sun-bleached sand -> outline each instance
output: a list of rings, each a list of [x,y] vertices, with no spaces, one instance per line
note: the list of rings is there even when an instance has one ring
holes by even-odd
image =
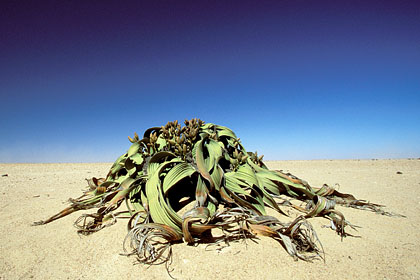
[[[352,234],[359,234],[361,238],[347,237],[342,240],[335,232],[321,226],[329,224],[326,219],[318,218],[310,220],[322,242],[326,255],[326,263],[320,260],[312,262],[294,261],[278,243],[270,238],[260,237],[257,244],[251,241],[234,243],[220,251],[205,245],[189,246],[184,243],[173,245],[172,275],[178,279],[323,279],[331,278],[346,279],[420,279],[420,159],[404,159],[400,160],[358,160],[270,161],[265,163],[271,168],[284,170],[306,180],[313,186],[339,183],[341,192],[350,193],[359,198],[386,205],[386,210],[403,214],[406,218],[380,216],[371,212],[336,206],[350,222],[361,227],[357,232],[349,230]],[[0,175],[9,175],[0,177],[0,237],[0,279],[170,279],[163,265],[154,266],[134,265],[136,258],[122,256],[122,243],[126,233],[126,220],[120,220],[113,226],[87,237],[80,237],[73,226],[77,213],[43,226],[30,226],[33,222],[49,217],[66,206],[66,200],[71,197],[78,197],[85,186],[85,178],[105,176],[111,164],[107,163],[92,164],[0,164]]]

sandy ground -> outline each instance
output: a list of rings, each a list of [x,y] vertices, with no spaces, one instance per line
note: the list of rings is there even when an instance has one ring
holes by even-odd
[[[321,161],[286,161],[266,162],[270,168],[282,169],[306,180],[313,186],[338,183],[342,192],[352,193],[355,197],[387,205],[387,210],[405,214],[407,218],[386,217],[370,212],[338,207],[352,223],[361,226],[358,232],[362,238],[347,237],[342,242],[332,229],[320,227],[329,223],[320,217],[311,220],[323,244],[326,254],[326,262],[316,261],[311,263],[293,260],[277,242],[262,236],[257,244],[250,241],[235,243],[220,251],[201,245],[195,247],[180,243],[173,246],[174,259],[171,267],[173,276],[179,279],[325,279],[329,278],[350,279],[420,279],[420,159],[406,160],[359,160]],[[85,185],[85,178],[106,175],[111,163],[94,164],[0,164],[0,175],[9,174],[0,178],[0,237],[0,279],[170,279],[164,266],[133,265],[135,258],[121,256],[123,239],[126,233],[126,220],[121,220],[115,225],[87,237],[78,236],[73,226],[77,213],[44,226],[33,227],[30,223],[46,218],[62,209],[68,197],[78,197]]]

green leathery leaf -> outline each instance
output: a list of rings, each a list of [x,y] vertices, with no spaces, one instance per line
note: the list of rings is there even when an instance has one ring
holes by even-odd
[[[267,192],[266,187],[271,192],[278,195],[279,193],[278,187],[275,183],[268,179],[267,178],[258,176],[258,173],[256,173],[257,184],[253,186],[255,191],[257,189],[262,192],[263,196],[263,201],[272,208],[276,210],[280,213],[287,216],[287,214],[283,212],[273,198],[270,193]]]
[[[108,187],[114,184],[119,183],[117,182],[112,180],[108,180],[104,182],[99,186],[104,187]]]
[[[225,176],[226,188],[232,192],[241,194],[248,195],[248,192],[241,187],[241,184],[245,184],[244,183],[236,178],[234,172],[227,172],[229,173],[225,173]]]
[[[168,190],[174,185],[183,179],[187,177],[189,177],[197,171],[189,164],[184,162],[178,164],[171,168],[171,169],[166,175],[163,181],[163,192],[166,197],[166,195]]]
[[[122,176],[120,176],[114,180],[115,182],[120,184],[128,178],[129,178],[129,174]]]
[[[275,181],[283,183],[283,185],[287,188],[289,193],[293,195],[293,193],[299,192],[303,193],[311,199],[315,196],[315,192],[313,190],[309,190],[305,185],[293,182],[277,174],[276,172],[270,171],[270,173],[278,177],[275,180]],[[268,176],[270,175],[265,174]]]
[[[208,123],[204,124],[202,127],[201,125],[201,129],[204,129],[202,130],[207,129],[213,129],[214,126],[216,126],[212,123]]]
[[[168,143],[167,142],[165,138],[164,138],[162,134],[158,137],[158,138],[156,142],[157,145],[158,143],[159,147],[159,151],[162,151],[164,147],[166,147]]]
[[[147,166],[146,173],[149,175],[147,176],[151,176],[156,171],[159,166],[159,163],[149,163]]]
[[[111,169],[110,172],[111,174],[115,174],[120,170],[121,170],[123,166],[119,163],[122,161],[119,162],[114,164]]]
[[[268,169],[264,164],[262,167],[254,163],[251,159],[251,157],[248,157],[247,159],[247,163],[257,172],[263,171],[267,171]]]
[[[218,125],[216,126],[219,137],[222,136],[227,136],[233,138],[237,138],[234,132],[228,128],[223,126]]]
[[[181,221],[179,217],[173,210],[170,206],[168,206],[164,198],[162,186],[160,177],[160,173],[167,167],[173,164],[176,160],[175,158],[174,160],[168,161],[158,164],[158,166],[153,173],[149,175],[149,179],[146,183],[146,194],[149,204],[149,208],[150,214],[152,218],[155,223],[161,223],[169,226],[175,229],[176,231],[181,232]]]
[[[130,159],[137,165],[141,165],[142,164],[144,160],[143,156],[139,153],[137,153],[131,156],[130,155]]]
[[[232,204],[236,202],[235,201],[228,193],[225,187],[221,186],[219,192],[219,193],[221,197],[224,202]]]
[[[240,199],[245,201],[245,202],[250,204],[260,212],[265,214],[264,204],[263,200],[261,198],[259,199],[250,195],[251,192],[248,190],[251,190],[252,185],[248,185],[248,183],[244,182],[237,178],[237,173],[235,172],[225,173],[226,185],[226,187],[231,193],[235,200],[239,198]],[[238,194],[240,194],[246,197],[246,199],[244,199],[240,198]],[[242,187],[246,185],[245,189]]]
[[[243,181],[248,183],[250,185],[257,185],[258,183],[258,181],[254,172],[252,168],[248,165],[241,165],[237,170],[236,175],[237,173],[237,178]]]
[[[166,215],[165,207],[163,207],[162,203],[166,203],[160,198],[163,197],[159,195],[160,189],[160,180],[158,176],[153,176],[146,182],[146,195],[148,200],[149,206],[149,210],[152,220],[156,223],[161,223],[169,226],[173,228],[179,227]]]
[[[263,207],[256,207],[251,203],[242,198],[234,192],[230,191],[230,189],[227,189],[228,194],[234,199],[236,203],[237,203],[241,206],[246,208],[251,209],[255,211],[260,215],[264,214],[265,213],[265,209],[262,213],[259,209],[264,209]],[[259,205],[258,201],[255,205]]]
[[[209,157],[208,155],[209,162],[207,166],[208,170],[211,170],[217,163],[222,156],[223,155],[223,151],[220,145],[215,140],[211,139],[209,139],[209,142],[204,144],[204,145],[208,152]]]
[[[208,201],[207,209],[208,208],[210,213],[210,217],[211,216],[215,213],[217,208],[215,204],[214,204],[210,201]]]
[[[209,173],[212,167],[211,164],[211,157],[207,157],[204,159],[204,163],[205,169],[209,171]]]
[[[124,198],[131,190],[134,186],[133,183],[137,180],[129,177],[123,181],[120,186],[117,193],[110,202],[111,206],[112,205],[116,203],[120,200]]]
[[[142,193],[142,187],[145,187],[141,184],[138,184],[140,185],[134,187],[130,192],[128,196],[129,199],[126,199],[127,205],[128,203],[127,207],[130,208],[130,207],[134,209],[134,213],[137,212],[141,211],[145,211],[145,209],[142,204],[142,198],[139,198],[137,194]]]
[[[215,167],[210,175],[211,176],[214,183],[215,188],[218,192],[220,190],[220,186],[221,186],[224,175],[223,169],[218,165],[215,166],[217,167]]]
[[[140,149],[140,145],[141,145],[139,141],[137,142],[136,142],[132,144],[127,152],[127,156],[130,157],[135,154],[138,153],[139,149]]]
[[[308,190],[306,186],[291,181],[279,175],[275,172],[274,171],[261,169],[262,170],[257,171],[256,174],[257,176],[265,181],[270,180],[274,182],[279,182],[283,184],[289,194],[296,197],[299,195],[295,192],[297,191],[301,192],[305,194],[310,198],[312,199],[312,198],[315,194],[315,193]],[[277,187],[278,191],[274,192],[273,192],[274,188],[275,187],[271,188],[267,185],[268,189],[277,195],[280,190],[278,186]],[[272,186],[271,183],[270,186]]]
[[[196,162],[198,170],[202,177],[208,181],[209,181],[210,185],[210,190],[211,192],[214,187],[214,183],[209,173],[209,171],[206,167],[205,161],[204,158],[203,144],[203,140],[199,140],[196,144],[195,162]]]
[[[266,177],[267,174],[262,174],[262,172],[258,172],[256,173],[256,177],[258,181],[258,185],[269,191],[274,194],[279,195],[281,193],[279,188],[275,182],[269,178]],[[270,172],[269,174],[271,174]]]
[[[264,214],[265,212],[264,204],[265,202],[264,200],[265,196],[263,192],[257,187],[254,186],[253,191],[251,194],[254,194],[253,198],[254,198],[259,202],[254,204],[255,207],[260,210],[260,212]],[[271,208],[275,209],[277,208],[273,207]]]
[[[137,173],[137,172],[136,168],[131,168],[133,169],[129,169],[128,172],[129,175],[132,176]]]

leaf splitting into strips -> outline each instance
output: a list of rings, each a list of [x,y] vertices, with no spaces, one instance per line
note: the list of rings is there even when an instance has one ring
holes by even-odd
[[[161,163],[155,170],[153,174],[149,174],[149,179],[146,183],[146,195],[149,205],[149,210],[152,218],[154,222],[163,224],[167,225],[171,227],[175,230],[179,232],[181,231],[181,226],[182,220],[165,200],[160,175],[165,169],[177,163],[181,163],[183,161],[177,158],[172,159],[172,160]]]
[[[206,169],[210,171],[215,168],[220,159],[223,155],[223,150],[221,146],[220,146],[218,142],[212,139],[208,139],[208,143],[205,143],[204,146],[206,148],[208,156],[208,164],[206,165]]]
[[[222,168],[217,164],[213,170],[210,174],[211,177],[214,183],[214,184],[216,191],[220,191],[220,188],[223,182],[224,178],[224,173]]]
[[[134,179],[130,177],[129,177],[123,181],[120,186],[116,194],[112,199],[110,202],[110,203],[109,207],[116,204],[116,203],[125,198],[130,191],[135,187],[134,183],[140,179]]]
[[[210,184],[210,191],[213,191],[214,187],[214,183],[209,173],[209,170],[207,170],[204,158],[203,144],[203,140],[199,140],[195,145],[196,146],[195,161],[197,165],[198,170],[202,177],[207,180]]]
[[[165,196],[167,196],[167,192],[176,184],[185,178],[190,177],[197,171],[189,164],[185,162],[181,162],[170,169],[170,170],[166,175],[163,181],[163,192]]]
[[[216,127],[218,134],[219,137],[224,136],[230,137],[236,139],[237,139],[237,137],[233,131],[226,127],[218,125],[216,125]]]
[[[273,191],[278,192],[275,188],[276,185],[270,180],[264,177],[259,176],[256,172],[256,176],[258,184],[256,186],[263,194],[263,201],[272,208],[276,210],[280,213],[286,216],[287,216],[287,214],[279,208],[278,204],[275,201],[272,196],[266,189],[266,188],[272,192],[273,194]]]

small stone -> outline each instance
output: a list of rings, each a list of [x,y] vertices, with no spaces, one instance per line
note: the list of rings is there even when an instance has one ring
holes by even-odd
[[[400,171],[397,171],[396,174],[404,174]]]

